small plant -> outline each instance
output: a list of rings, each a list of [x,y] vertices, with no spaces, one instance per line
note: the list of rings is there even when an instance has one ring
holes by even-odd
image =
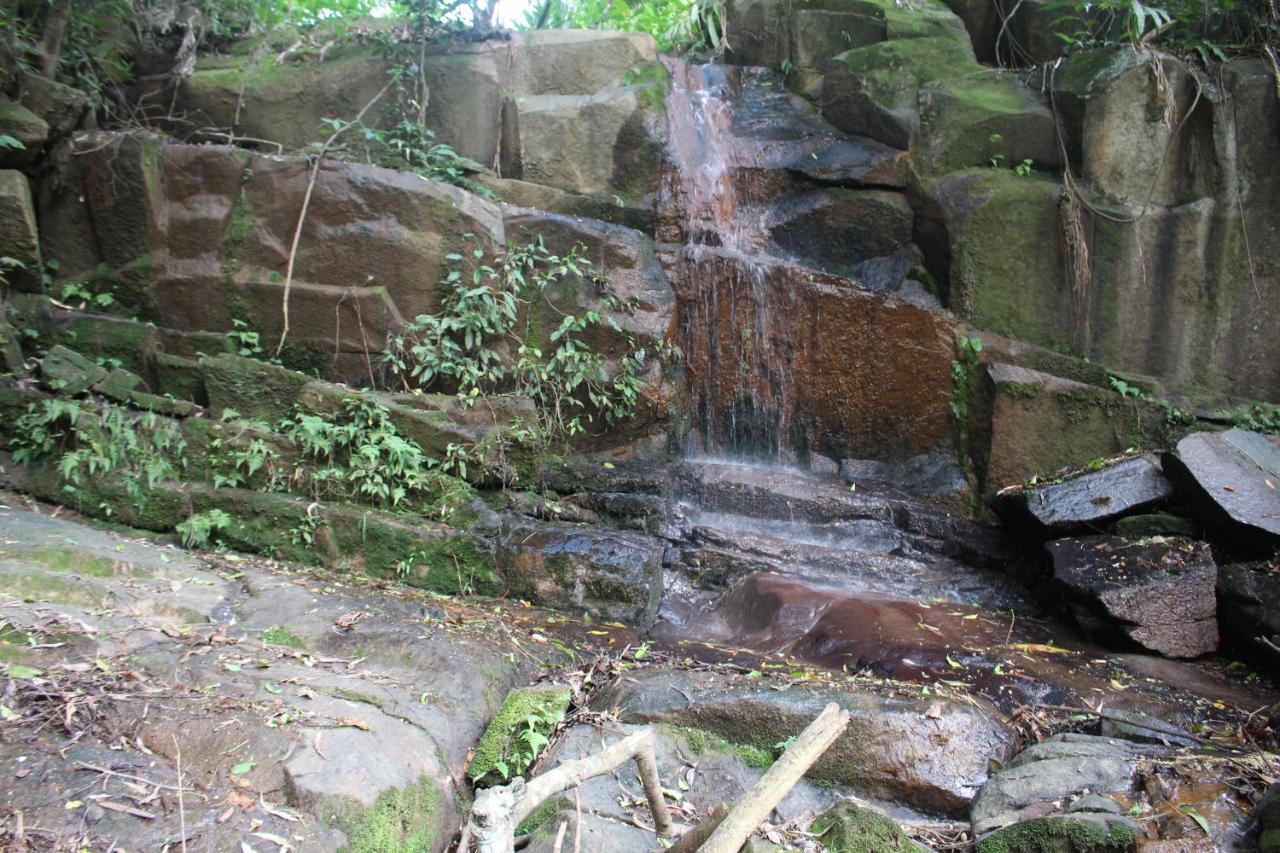
[[[1015,166],[1014,170],[1017,175],[1023,177],[1028,177],[1035,173],[1033,162],[1030,158],[1022,160],[1022,162]]]
[[[387,364],[406,390],[439,388],[457,394],[473,404],[492,394],[513,394],[533,399],[539,416],[536,430],[524,425],[517,430],[523,440],[546,446],[585,432],[598,417],[608,424],[631,416],[637,404],[647,353],[636,347],[623,353],[612,372],[606,370],[604,357],[587,343],[587,337],[602,326],[632,341],[614,318],[593,310],[562,316],[557,326],[541,341],[532,317],[547,290],[568,277],[591,278],[608,308],[624,312],[634,309],[609,294],[607,281],[596,275],[579,247],[562,257],[549,252],[540,239],[524,246],[510,246],[490,259],[482,249],[473,249],[470,260],[475,266],[467,276],[460,267],[465,259],[460,253],[447,256],[455,266],[445,277],[441,313],[416,317],[401,336],[390,341]],[[452,458],[451,466],[464,460]]]
[[[495,767],[505,781],[523,774],[531,767],[544,746],[550,741],[545,732],[553,728],[565,717],[562,710],[551,711],[545,707],[528,713],[520,723],[510,742],[506,757],[495,762]]]
[[[259,358],[263,352],[260,342],[260,334],[256,331],[252,330],[247,323],[239,319],[232,319],[233,329],[225,333],[225,337],[235,348],[236,354],[243,357]]]
[[[959,340],[959,358],[952,362],[952,378],[953,382],[951,412],[956,421],[963,422],[968,418],[969,406],[974,390],[974,377],[978,364],[982,345],[981,339],[975,336],[964,335]]]
[[[159,482],[178,478],[187,441],[175,421],[160,418],[152,412],[139,413],[104,400],[79,401],[54,398],[32,405],[16,420],[13,441],[15,463],[30,464],[53,460],[66,493],[79,497],[86,491],[97,492],[99,481],[113,481],[122,483],[131,504],[140,512],[144,510],[151,491]],[[100,508],[109,511],[105,502]]]
[[[107,310],[115,304],[115,298],[110,292],[94,293],[84,283],[72,283],[63,285],[61,298],[63,302],[80,310],[89,308]],[[52,273],[46,273],[48,283],[52,282]],[[54,264],[57,262],[51,260],[46,264]]]
[[[176,529],[182,539],[183,545],[188,548],[203,548],[213,541],[215,534],[229,527],[232,522],[231,516],[221,509],[212,509],[207,511],[194,514],[185,521],[179,524]]]

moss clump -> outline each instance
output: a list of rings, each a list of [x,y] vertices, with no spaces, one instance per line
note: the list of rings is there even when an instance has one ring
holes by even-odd
[[[683,736],[690,751],[700,755],[709,752],[731,752],[738,756],[747,766],[759,769],[766,769],[772,765],[775,759],[773,752],[768,749],[753,744],[735,743],[703,729],[686,727],[674,727],[673,730]]]
[[[811,830],[831,853],[912,853],[919,849],[893,820],[874,811],[849,803],[842,803],[829,810],[815,821]]]
[[[349,853],[430,853],[436,836],[440,805],[440,796],[436,787],[428,777],[422,776],[416,785],[384,791],[369,809],[349,823],[346,829],[349,843],[345,850]]]
[[[1061,816],[1032,819],[1000,829],[980,841],[977,846],[978,853],[1107,853],[1133,850],[1137,839],[1137,834],[1130,823],[1117,819],[1099,819],[1081,816]]]
[[[529,835],[535,832],[544,825],[561,809],[569,806],[568,801],[561,797],[554,797],[545,801],[517,826],[515,832],[515,836]]]
[[[639,103],[644,107],[655,110],[664,110],[670,74],[661,62],[647,61],[636,64],[623,75],[622,84],[626,86],[637,86],[636,96]]]
[[[531,728],[546,738],[564,715],[572,696],[570,688],[561,684],[517,689],[509,692],[476,746],[468,772],[469,777],[478,784],[496,784],[524,770],[536,755],[522,739],[522,734]],[[500,764],[506,764],[511,773],[502,774]]]
[[[110,577],[118,573],[127,573],[127,567],[107,558],[70,549],[51,546],[44,546],[20,553],[18,560],[57,571],[64,571],[86,576],[99,577]]]
[[[276,625],[263,630],[260,635],[260,640],[265,643],[286,646],[301,649],[305,648],[303,640],[283,626]]]

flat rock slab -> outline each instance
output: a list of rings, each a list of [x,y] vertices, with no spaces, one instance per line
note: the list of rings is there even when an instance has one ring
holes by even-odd
[[[1171,497],[1174,489],[1164,476],[1157,456],[1149,454],[1122,459],[1097,470],[1089,470],[1055,482],[1006,490],[999,495],[996,506],[1003,514],[1024,519],[1028,518],[1041,528],[1051,531],[1069,531],[1103,523],[1120,515],[1159,503]]]
[[[1170,657],[1192,658],[1214,651],[1218,643],[1216,585],[1218,571],[1207,544],[1182,537],[1157,537],[1135,541],[1106,536],[1059,539],[1046,545],[1052,557],[1054,577],[1077,598],[1077,618],[1087,628],[1116,627],[1128,637],[1148,649]]]
[[[1280,438],[1237,429],[1216,433],[1198,433],[1188,436],[1179,442],[1175,451],[1164,456],[1164,471],[1207,522],[1232,531],[1245,534],[1261,544],[1272,546],[1280,543]]]

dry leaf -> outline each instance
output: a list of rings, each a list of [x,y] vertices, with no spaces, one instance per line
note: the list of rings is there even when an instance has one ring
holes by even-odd
[[[339,723],[344,726],[354,727],[363,731],[370,731],[371,729],[370,725],[364,721],[354,717],[344,717]]]

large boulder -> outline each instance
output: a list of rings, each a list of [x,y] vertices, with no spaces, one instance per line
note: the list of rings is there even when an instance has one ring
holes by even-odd
[[[768,226],[776,254],[794,259],[805,266],[853,278],[879,290],[895,290],[899,288],[908,270],[917,263],[912,240],[913,212],[904,194],[882,190],[823,189],[788,197],[770,208]]]
[[[1115,456],[1135,447],[1151,446],[1157,441],[1164,414],[1155,406],[1087,383],[1002,362],[987,363],[976,398],[987,407],[981,429],[984,443],[974,449],[985,490],[994,491],[1069,467],[1087,465],[1094,460]]]
[[[41,282],[41,257],[36,217],[29,183],[25,175],[15,170],[0,170],[0,255],[18,261],[23,266],[0,271],[10,284],[24,290],[37,289]]]
[[[1237,533],[1260,545],[1273,547],[1280,542],[1280,438],[1237,429],[1218,433],[1196,433],[1180,440],[1175,451],[1165,455],[1165,469],[1178,488],[1207,522],[1227,531]]]
[[[1098,629],[1117,628],[1125,635],[1146,648],[1170,657],[1193,658],[1216,650],[1218,642],[1216,585],[1218,571],[1207,544],[1188,539],[1159,537],[1148,540],[1129,541],[1115,537],[1095,536],[1054,540],[1047,545],[1053,560],[1054,576],[1077,602],[1075,613],[1084,626]]]
[[[1220,564],[1217,589],[1223,634],[1247,649],[1264,654],[1280,669],[1280,557],[1269,560]]]
[[[1142,758],[1163,754],[1162,748],[1135,744],[1125,741],[1072,733],[1056,735],[1026,748],[986,783],[973,801],[970,814],[975,833],[980,836],[1002,827],[1064,811],[1073,798],[1087,793],[1107,797],[1133,797],[1141,780],[1140,763]]]

